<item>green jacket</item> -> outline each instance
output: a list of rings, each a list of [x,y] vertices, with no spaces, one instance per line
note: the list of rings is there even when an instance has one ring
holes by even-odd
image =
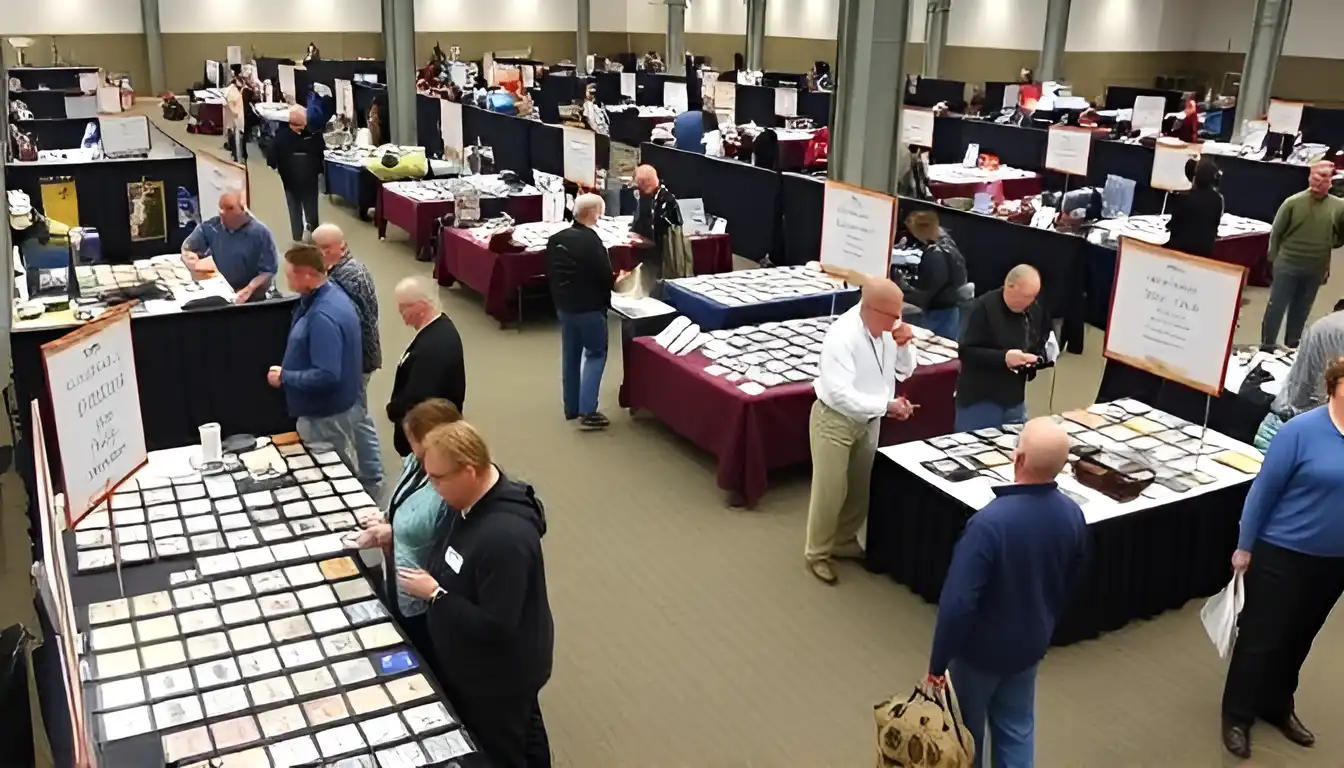
[[[1271,230],[1268,258],[1275,267],[1294,272],[1324,275],[1329,265],[1332,249],[1344,246],[1344,199],[1328,195],[1322,199],[1315,198],[1308,189],[1288,197],[1278,210]]]

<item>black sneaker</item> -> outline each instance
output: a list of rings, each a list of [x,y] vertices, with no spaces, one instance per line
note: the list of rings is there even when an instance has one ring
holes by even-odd
[[[595,412],[591,414],[581,416],[579,424],[581,429],[587,431],[601,430],[607,428],[610,424],[609,419],[599,412]]]

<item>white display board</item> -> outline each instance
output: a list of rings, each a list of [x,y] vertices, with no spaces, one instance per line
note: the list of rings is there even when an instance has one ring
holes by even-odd
[[[468,70],[466,63],[462,62],[452,62],[449,66],[449,73],[451,82],[460,88],[465,89],[469,89]]]
[[[620,75],[620,92],[623,97],[634,99],[637,97],[637,83],[636,74],[631,72],[622,72]]]
[[[1166,99],[1159,96],[1137,96],[1134,103],[1131,116],[1131,127],[1147,134],[1160,132],[1165,113]]]
[[[563,175],[566,180],[590,189],[597,187],[596,175],[597,151],[596,134],[590,130],[563,125]]]
[[[212,60],[206,60],[206,69],[207,79],[210,84],[214,86],[219,86],[221,74],[220,69],[220,62]]]
[[[444,145],[444,160],[460,166],[464,166],[464,136],[462,103],[445,100],[440,101],[440,130]]]
[[[244,206],[248,204],[248,176],[246,167],[217,158],[206,152],[201,151],[196,153],[196,167],[199,195],[199,208],[202,221],[217,215],[219,200],[224,193],[232,191],[242,193]]]
[[[1187,191],[1193,186],[1186,174],[1186,163],[1193,157],[1198,157],[1200,153],[1200,145],[1159,141],[1155,146],[1152,172],[1150,182],[1151,187],[1168,191]]]
[[[41,347],[62,468],[67,511],[67,527],[72,528],[148,460],[132,341],[130,312],[134,302],[107,311],[98,319]]]
[[[241,46],[227,46],[226,57],[227,63],[230,67],[239,66],[243,63],[242,56],[242,50]]]
[[[1063,126],[1053,126],[1048,130],[1045,167],[1051,170],[1072,175],[1087,176],[1093,132],[1088,129]]]
[[[344,95],[343,99],[344,107],[343,115],[349,120],[354,121],[356,117],[356,106],[353,88],[353,82],[346,80],[337,81],[338,87],[343,91]]]
[[[102,83],[101,69],[99,72],[81,72],[79,75],[79,87],[81,92],[88,94],[93,94]]]
[[[1016,84],[1005,85],[1002,107],[1015,109],[1019,106],[1020,96],[1020,85]]]
[[[151,147],[150,128],[148,118],[142,115],[122,117],[99,117],[99,123],[101,139],[105,155],[112,156],[149,153]]]
[[[1300,102],[1294,102],[1275,99],[1271,99],[1268,109],[1267,116],[1270,132],[1295,135],[1299,132],[1303,110],[1306,105]]]
[[[297,95],[295,81],[295,67],[291,65],[280,64],[278,67],[278,77],[279,85],[282,96],[287,100],[292,99],[297,101]]]
[[[333,85],[333,94],[336,114],[343,116],[347,116],[347,108],[354,105],[347,105],[346,97],[347,95],[344,86],[348,81],[340,79],[335,79]]]
[[[888,277],[895,230],[897,204],[893,197],[839,182],[827,180],[823,208],[822,230],[819,260],[824,269],[846,271],[879,277]]]
[[[902,144],[928,148],[932,148],[935,121],[933,110],[915,107],[904,107],[902,111]]]
[[[686,82],[664,81],[663,86],[663,105],[674,110],[678,115],[689,109]]]
[[[122,112],[121,93],[120,88],[113,86],[104,86],[98,88],[96,97],[97,101],[97,106],[99,114],[118,114]]]
[[[797,88],[781,87],[774,88],[774,114],[783,117],[797,117],[798,95]]]
[[[720,80],[715,84],[714,97],[714,107],[716,112],[721,113],[725,112],[735,116],[735,111],[737,84],[731,81]]]
[[[1181,253],[1125,236],[1120,243],[1104,349],[1104,356],[1217,397],[1221,393],[1246,275],[1245,269],[1233,264]]]

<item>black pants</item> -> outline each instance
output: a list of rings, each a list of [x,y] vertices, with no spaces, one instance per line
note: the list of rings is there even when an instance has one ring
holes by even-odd
[[[1246,601],[1238,622],[1239,630],[1226,680],[1222,706],[1223,716],[1235,722],[1249,725],[1257,718],[1278,723],[1294,712],[1294,698],[1300,671],[1315,638],[1344,589],[1344,559],[1311,556],[1259,541],[1254,546],[1250,567],[1245,576]]]
[[[494,768],[551,768],[551,758],[548,738],[535,691],[523,694],[501,695],[492,692],[466,693],[445,683],[445,693],[480,751],[489,757]]]
[[[315,183],[310,190],[306,187],[299,189],[285,188],[285,195],[288,206],[292,237],[295,242],[303,242],[305,231],[310,233],[318,227],[318,188]]]

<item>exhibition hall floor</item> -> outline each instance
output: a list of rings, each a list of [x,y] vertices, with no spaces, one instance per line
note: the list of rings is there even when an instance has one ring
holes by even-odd
[[[614,423],[605,433],[580,433],[562,419],[559,398],[559,336],[553,320],[531,321],[522,332],[503,331],[482,310],[480,297],[458,288],[442,290],[444,308],[461,331],[468,361],[467,419],[481,427],[504,470],[537,486],[548,510],[547,575],[556,625],[555,673],[541,697],[558,767],[659,766],[853,767],[873,764],[873,705],[893,693],[909,691],[925,670],[935,609],[891,580],[842,563],[838,587],[825,587],[806,572],[802,556],[809,474],[804,470],[773,477],[771,489],[754,511],[728,508],[715,484],[713,460],[649,418],[632,419],[615,405],[621,374],[617,327],[612,324],[612,352],[602,390],[602,405]],[[1045,766],[1214,766],[1235,764],[1219,743],[1219,709],[1224,667],[1201,628],[1198,600],[1175,612],[1051,653],[1041,669],[1037,700],[1037,764]],[[1255,766],[1337,766],[1344,751],[1344,619],[1338,610],[1320,635],[1302,676],[1297,710],[1321,740],[1313,751],[1293,747],[1266,725],[1254,730]],[[324,198],[320,215],[344,228],[354,254],[370,267],[379,291],[385,368],[373,376],[369,397],[377,414],[389,394],[396,362],[412,336],[396,312],[393,287],[404,275],[429,275],[431,265],[417,263],[400,230],[379,243],[373,226]],[[1086,356],[1065,355],[1050,408],[1051,376],[1045,373],[1030,388],[1032,415],[1091,404],[1101,374],[1102,333],[1090,328]],[[278,178],[254,151],[251,162],[253,211],[288,245],[286,209]],[[1253,288],[1237,341],[1254,341],[1267,290]],[[159,123],[193,149],[222,153],[220,137],[187,135],[184,123]],[[1334,284],[1321,292],[1313,318],[1329,311],[1344,285],[1344,261],[1337,252]],[[390,424],[380,418],[386,465],[395,474]]]

